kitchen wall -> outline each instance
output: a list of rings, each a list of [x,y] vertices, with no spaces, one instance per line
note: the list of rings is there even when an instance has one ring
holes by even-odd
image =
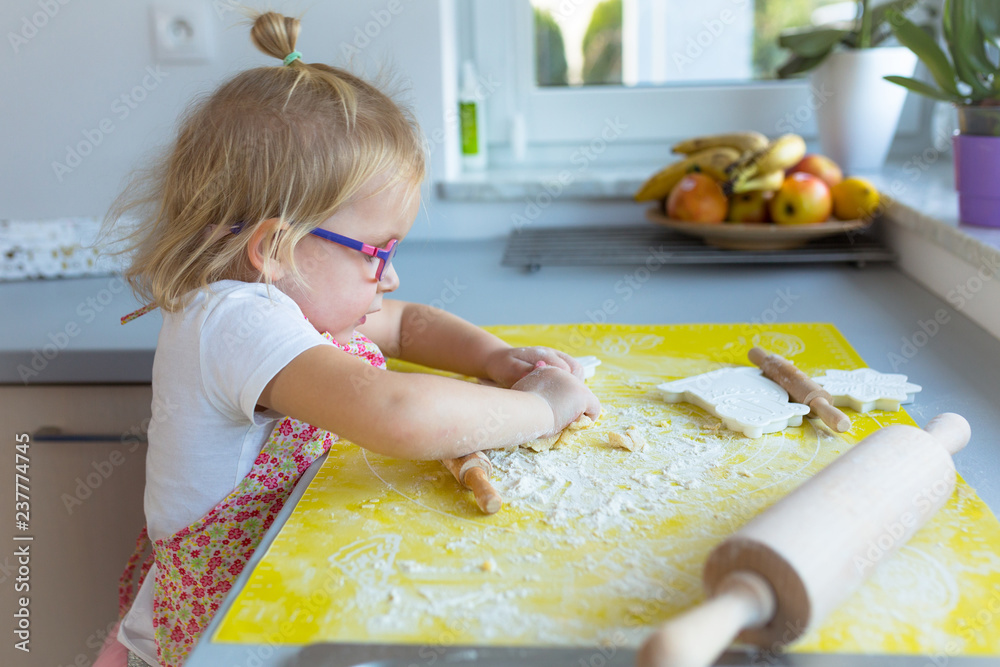
[[[240,69],[277,63],[251,46],[249,28],[231,0],[6,0],[0,6],[0,156],[0,219],[29,220],[83,216],[102,217],[130,171],[142,165],[149,155],[172,137],[176,118],[192,100]],[[292,0],[262,5],[304,18],[298,46],[307,60],[344,65],[346,50],[356,50],[355,68],[372,72],[385,65],[398,75],[426,135],[432,139],[457,130],[446,120],[443,82],[454,62],[443,33],[453,31],[448,8],[454,0]],[[425,187],[424,206],[410,239],[487,237],[505,234],[512,227],[512,215],[524,213],[525,202],[476,203],[445,201],[435,196],[433,184],[445,171],[445,142],[432,142],[430,176]],[[159,63],[154,57],[150,11],[152,6],[192,5],[207,6],[215,55],[205,64]],[[641,209],[627,202],[559,201],[543,211],[536,224],[556,224],[640,220]],[[384,24],[373,30],[371,21],[380,16]]]

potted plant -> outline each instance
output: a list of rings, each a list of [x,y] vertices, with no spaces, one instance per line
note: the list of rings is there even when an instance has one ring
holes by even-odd
[[[1000,227],[1000,94],[1000,12],[995,0],[946,0],[942,18],[942,36],[947,46],[947,54],[930,35],[901,15],[893,18],[892,27],[900,43],[912,50],[926,66],[936,86],[905,76],[886,76],[888,81],[925,96],[954,104],[958,113],[958,134],[953,137],[956,187],[959,193],[959,212],[961,221],[975,225]]]
[[[912,0],[897,0],[872,7],[869,0],[858,0],[855,20],[784,31],[779,38],[779,45],[791,51],[791,57],[778,69],[778,76],[784,78],[809,71],[811,87],[816,98],[816,114],[821,150],[848,172],[878,169],[884,161],[893,138],[905,98],[905,91],[888,85],[883,76],[894,73],[912,74],[917,59],[911,50],[902,46],[890,47],[882,45],[892,34],[888,19],[912,8],[916,3]]]

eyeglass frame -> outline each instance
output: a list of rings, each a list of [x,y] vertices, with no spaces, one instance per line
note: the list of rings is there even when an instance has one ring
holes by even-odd
[[[310,231],[310,234],[345,247],[356,250],[371,257],[378,257],[379,263],[376,273],[376,280],[381,282],[385,269],[389,267],[397,249],[399,241],[395,239],[391,239],[385,248],[379,248],[355,239],[322,229],[318,228]]]

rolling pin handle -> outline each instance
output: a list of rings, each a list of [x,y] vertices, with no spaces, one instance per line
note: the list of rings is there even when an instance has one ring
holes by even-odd
[[[485,470],[481,467],[472,467],[464,475],[463,483],[472,490],[476,499],[477,503],[482,511],[487,514],[495,514],[502,508],[502,498],[490,483]]]
[[[949,453],[953,455],[965,447],[971,438],[971,427],[965,418],[955,413],[942,413],[928,422],[924,430],[934,437],[936,441],[946,448]]]
[[[851,421],[849,417],[830,403],[826,398],[818,397],[808,404],[816,415],[826,424],[836,432],[841,433],[848,431],[851,427]]]
[[[770,584],[758,574],[748,571],[736,571],[728,574],[719,583],[712,598],[701,605],[665,623],[642,645],[637,658],[637,667],[708,667],[723,652],[744,628],[766,625],[776,612],[776,598]]]

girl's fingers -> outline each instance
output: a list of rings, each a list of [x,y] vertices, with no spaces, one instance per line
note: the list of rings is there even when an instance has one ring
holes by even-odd
[[[556,350],[555,353],[559,358],[565,362],[567,366],[566,370],[567,370],[580,379],[584,379],[584,368],[577,359],[563,352]]]

